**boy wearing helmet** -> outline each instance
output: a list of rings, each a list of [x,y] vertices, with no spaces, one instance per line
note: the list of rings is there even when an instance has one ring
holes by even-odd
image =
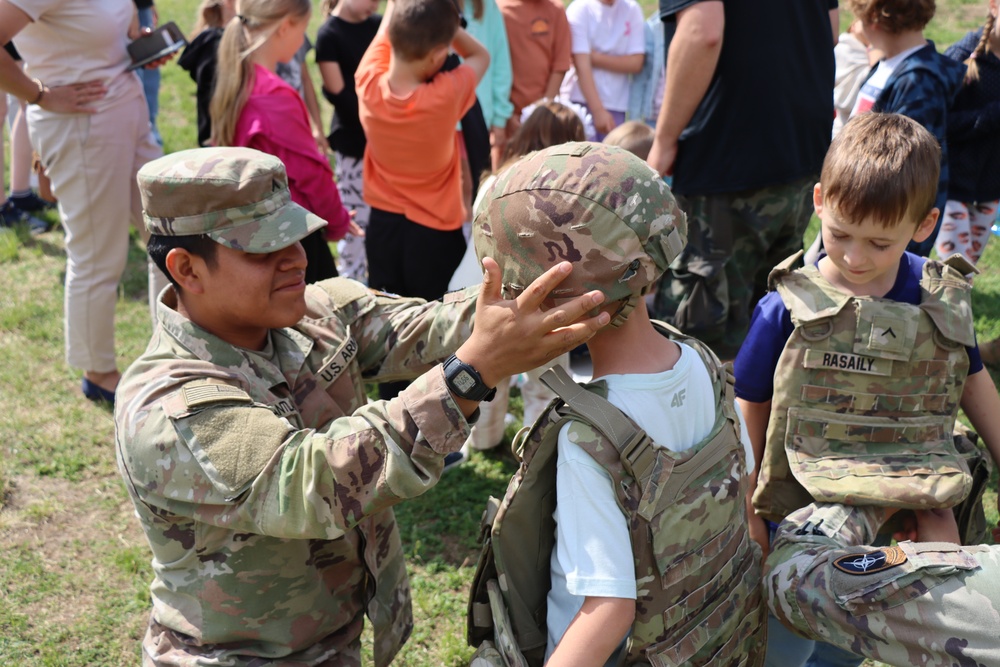
[[[495,257],[502,270],[501,292],[509,299],[559,260],[574,263],[572,275],[551,293],[552,305],[590,290],[602,290],[611,322],[588,341],[595,381],[584,389],[605,398],[648,434],[640,451],[620,454],[591,425],[571,419],[560,426],[555,467],[555,543],[550,556],[551,582],[545,614],[548,638],[545,654],[548,666],[615,664],[624,650],[624,663],[728,664],[761,645],[760,550],[747,536],[744,497],[752,454],[732,398],[731,378],[708,349],[695,339],[672,340],[663,326],[650,320],[643,297],[685,245],[686,219],[664,181],[642,160],[621,148],[591,143],[569,143],[531,154],[500,174],[477,211],[473,234],[478,257]],[[541,419],[527,436],[534,443]]]

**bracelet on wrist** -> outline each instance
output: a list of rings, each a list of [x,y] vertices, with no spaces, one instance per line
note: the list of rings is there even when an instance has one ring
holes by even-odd
[[[35,98],[29,101],[29,104],[37,105],[40,103],[48,89],[45,86],[39,79],[35,78],[31,80],[38,86],[38,92]]]

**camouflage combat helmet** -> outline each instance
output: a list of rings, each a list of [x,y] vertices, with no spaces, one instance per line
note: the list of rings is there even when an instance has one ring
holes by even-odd
[[[528,155],[498,175],[476,212],[473,234],[477,258],[492,257],[501,265],[504,298],[513,298],[543,272],[564,259],[574,264],[574,270],[551,294],[558,301],[593,290],[602,290],[608,303],[619,302],[610,324],[621,326],[639,298],[648,291],[686,244],[687,220],[663,179],[646,163],[625,149],[596,143],[580,142],[559,145]]]

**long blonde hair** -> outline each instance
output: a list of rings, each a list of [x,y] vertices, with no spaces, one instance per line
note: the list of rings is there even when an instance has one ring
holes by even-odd
[[[981,57],[985,55],[989,47],[990,37],[996,21],[996,17],[991,11],[986,20],[981,37],[975,49],[969,57],[964,61],[967,66],[965,81],[966,84],[978,81],[979,77],[978,64],[977,60]]]
[[[218,48],[216,82],[209,108],[212,127],[211,143],[216,146],[232,145],[236,125],[253,85],[253,66],[250,56],[267,41],[277,29],[281,21],[288,16],[305,17],[311,10],[310,0],[237,0],[236,15],[226,25]]]

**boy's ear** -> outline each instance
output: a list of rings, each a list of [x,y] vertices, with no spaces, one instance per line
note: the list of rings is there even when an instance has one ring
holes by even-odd
[[[922,242],[928,238],[934,230],[940,213],[939,209],[935,207],[929,213],[918,225],[912,239],[913,241],[918,243]]]
[[[207,267],[204,261],[199,257],[193,255],[183,248],[173,248],[168,253],[165,259],[166,268],[184,292],[197,294],[201,294],[205,291],[202,279]]]
[[[431,61],[435,63],[442,63],[447,57],[450,50],[450,44],[442,44],[432,48],[429,54]]]
[[[821,183],[816,183],[813,192],[813,199],[814,209],[817,216],[822,215],[823,209],[823,200]]]

